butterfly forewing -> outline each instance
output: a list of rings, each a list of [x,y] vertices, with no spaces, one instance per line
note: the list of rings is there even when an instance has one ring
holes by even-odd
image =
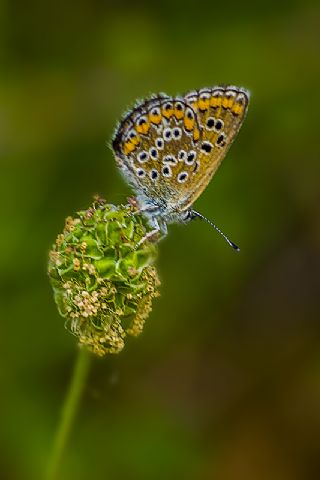
[[[201,140],[198,145],[198,164],[199,174],[191,178],[190,185],[190,195],[183,207],[186,208],[194,202],[206,187],[222,161],[231,145],[242,124],[246,114],[249,99],[249,95],[247,91],[243,89],[235,87],[215,87],[210,89],[206,88],[193,92],[186,93],[185,99],[192,107],[196,113],[201,131]]]

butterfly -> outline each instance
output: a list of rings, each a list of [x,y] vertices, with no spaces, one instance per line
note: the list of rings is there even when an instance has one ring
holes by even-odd
[[[193,209],[193,204],[205,189],[224,158],[243,122],[247,112],[250,94],[246,89],[233,86],[216,86],[188,92],[182,96],[172,97],[165,94],[153,95],[149,98],[135,105],[133,109],[126,113],[116,129],[112,141],[112,146],[117,164],[124,177],[136,194],[140,212],[146,216],[152,229],[146,236],[147,239],[160,231],[164,236],[167,232],[167,224],[178,222],[186,222],[197,217],[204,219],[214,227],[234,249],[240,250],[215,224]]]

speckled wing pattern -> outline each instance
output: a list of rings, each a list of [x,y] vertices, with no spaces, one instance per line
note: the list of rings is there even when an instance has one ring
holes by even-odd
[[[223,87],[221,86],[189,92],[181,97],[172,97],[162,94],[151,98],[139,104],[124,117],[117,128],[112,144],[118,166],[139,196],[143,196],[155,204],[164,205],[164,209],[181,212],[189,208],[207,186],[227,152],[242,124],[247,110],[249,95],[245,89],[232,86]]]

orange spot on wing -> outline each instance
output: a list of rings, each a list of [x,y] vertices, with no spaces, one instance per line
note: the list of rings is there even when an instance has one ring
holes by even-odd
[[[182,119],[184,115],[184,111],[182,110],[178,110],[176,107],[174,110],[174,115],[177,120],[178,120]]]
[[[137,132],[146,135],[149,131],[150,127],[150,123],[148,122],[146,122],[140,125],[136,125],[135,128]]]
[[[210,104],[210,100],[209,98],[203,99],[199,98],[198,103],[198,108],[201,110],[207,110],[209,108]]]
[[[222,100],[222,107],[229,109],[231,109],[232,106],[234,102],[234,100],[231,96],[231,98],[227,97],[223,97]]]
[[[135,145],[129,140],[130,141],[125,142],[122,148],[124,154],[126,155],[133,151],[135,149]]]
[[[233,106],[232,111],[234,114],[239,115],[243,113],[244,107],[243,105],[239,103],[235,103]]]
[[[164,117],[170,119],[174,112],[173,108],[168,109],[162,108],[162,114]]]
[[[196,126],[193,131],[193,137],[194,141],[198,141],[200,137],[200,131]]]
[[[194,118],[191,119],[186,116],[184,116],[184,125],[187,131],[189,131],[193,130],[195,122]]]
[[[140,138],[139,136],[135,136],[130,139],[131,143],[133,143],[136,147],[140,142]]]
[[[221,97],[217,96],[212,96],[210,100],[210,106],[213,107],[217,107],[221,106]]]
[[[149,114],[149,121],[154,124],[158,124],[157,125],[161,122],[161,116],[160,114],[158,115]]]

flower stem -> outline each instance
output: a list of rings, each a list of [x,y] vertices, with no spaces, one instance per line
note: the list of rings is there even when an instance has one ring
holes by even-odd
[[[81,397],[86,381],[89,369],[90,359],[90,353],[84,348],[79,348],[70,385],[62,408],[60,421],[55,436],[52,451],[49,460],[47,471],[46,480],[55,480],[58,476],[58,472],[61,462],[70,434],[75,418]]]

